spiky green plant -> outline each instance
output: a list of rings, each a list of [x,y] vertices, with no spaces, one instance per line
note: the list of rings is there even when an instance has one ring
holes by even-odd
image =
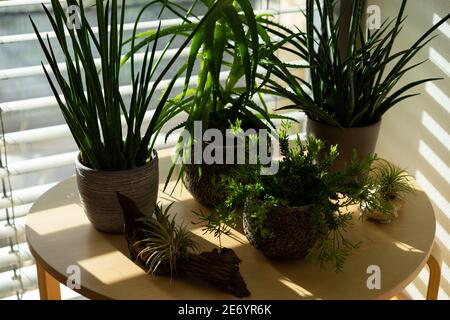
[[[329,125],[341,127],[356,127],[374,124],[389,110],[400,102],[417,95],[406,92],[426,82],[438,80],[438,78],[422,79],[398,86],[400,80],[408,72],[421,65],[424,61],[410,65],[411,60],[434,38],[431,34],[450,18],[449,13],[417,39],[410,48],[393,53],[393,49],[397,39],[401,32],[405,18],[404,14],[407,0],[403,0],[396,18],[384,21],[381,27],[374,31],[366,31],[362,25],[366,0],[353,0],[349,30],[345,29],[343,16],[336,19],[334,15],[337,0],[306,0],[306,31],[286,27],[265,17],[259,19],[259,23],[266,23],[265,31],[282,39],[273,44],[266,36],[267,50],[268,54],[261,63],[273,77],[267,80],[267,86],[261,91],[276,95],[289,100],[292,104],[281,109],[297,109],[306,112],[310,118]],[[302,65],[293,65],[279,59],[272,51],[284,50],[304,61]],[[309,83],[294,73],[300,68],[307,68],[310,72]],[[347,47],[343,48],[340,39],[348,40]],[[260,74],[260,79],[266,79],[266,74]]]
[[[411,184],[411,177],[406,171],[394,164],[388,161],[383,159],[379,159],[374,166],[373,173],[375,180],[376,192],[384,199],[388,201],[396,199],[400,199],[404,200],[405,196],[411,193],[415,190]]]
[[[158,87],[191,39],[189,35],[178,51],[161,71],[157,72],[161,59],[155,58],[158,41],[162,35],[160,27],[154,32],[152,46],[142,46],[145,50],[144,62],[139,72],[134,74],[135,62],[131,58],[131,98],[129,106],[126,106],[119,86],[122,49],[124,45],[125,0],[122,0],[120,11],[117,0],[105,2],[100,0],[95,1],[98,30],[98,37],[94,32],[86,17],[83,0],[67,0],[66,5],[78,6],[80,10],[81,26],[77,28],[66,28],[66,12],[59,1],[51,0],[53,14],[43,5],[44,9],[56,35],[58,46],[64,55],[67,77],[58,63],[53,45],[50,40],[44,41],[35,24],[30,18],[41,47],[52,70],[53,76],[44,68],[45,74],[64,117],[80,150],[80,160],[86,166],[101,170],[122,170],[144,165],[152,156],[152,151],[156,137],[165,122],[172,117],[172,113],[164,108],[179,73],[172,78],[155,107],[153,115],[148,126],[144,128],[144,118]],[[202,26],[205,20],[200,20],[194,29]],[[95,61],[97,54],[100,60],[99,67]],[[135,35],[138,18],[133,33]],[[145,129],[142,136],[141,129]]]
[[[371,174],[373,180],[372,191],[370,195],[370,201],[363,203],[362,217],[369,216],[369,217],[375,212],[375,216],[383,216],[387,221],[397,216],[397,211],[398,209],[395,204],[396,200],[404,201],[406,196],[415,190],[411,183],[411,176],[406,171],[386,160],[382,159],[378,159],[374,165]],[[384,210],[379,210],[380,207],[387,208]]]
[[[168,135],[179,129],[186,129],[193,138],[194,122],[198,121],[202,122],[202,129],[215,128],[224,130],[240,119],[244,128],[268,128],[267,123],[271,124],[271,119],[278,116],[270,113],[265,105],[260,106],[251,99],[258,87],[256,74],[260,56],[259,47],[259,28],[250,0],[195,0],[190,8],[184,8],[174,1],[160,0],[164,8],[174,13],[183,20],[182,24],[161,29],[160,36],[169,38],[168,43],[179,37],[183,38],[190,34],[192,38],[188,59],[185,63],[180,66],[180,71],[185,77],[183,90],[174,98],[169,100],[166,107],[176,114],[183,113],[187,115],[187,119],[169,131]],[[154,41],[155,29],[137,35],[133,40],[137,42],[135,50]],[[208,11],[209,16],[202,27],[198,28],[199,18],[193,12],[193,8],[201,8]],[[175,155],[179,155],[181,151],[189,152],[193,140],[185,141],[180,138]],[[192,86],[193,72],[198,67],[197,85]],[[175,167],[173,165],[167,178],[168,182]],[[183,169],[182,165],[179,178],[182,177]],[[133,50],[127,55],[132,55]]]
[[[149,273],[155,274],[163,269],[168,269],[171,275],[175,274],[177,267],[177,260],[182,259],[187,259],[188,254],[192,253],[197,249],[197,245],[193,238],[193,234],[187,231],[185,227],[176,224],[174,216],[170,218],[169,211],[173,203],[163,210],[162,205],[155,205],[154,217],[138,219],[142,222],[143,227],[138,231],[142,233],[143,239],[136,242],[132,245],[143,249],[138,253],[138,257],[145,262]]]
[[[260,175],[260,166],[239,166],[232,175],[223,178],[221,188],[227,192],[227,198],[225,202],[217,207],[215,212],[210,214],[196,213],[204,224],[204,231],[212,233],[218,237],[229,234],[229,227],[235,226],[242,218],[241,208],[245,206],[247,212],[251,213],[251,218],[256,230],[263,237],[271,237],[271,231],[266,224],[267,215],[274,207],[281,206],[297,207],[306,206],[312,206],[315,224],[317,231],[317,240],[309,255],[323,267],[330,263],[338,270],[342,270],[346,258],[358,244],[348,241],[345,236],[346,230],[351,226],[352,214],[346,210],[348,206],[358,204],[363,201],[380,210],[386,210],[370,195],[375,181],[369,173],[375,156],[370,156],[359,162],[355,154],[350,165],[341,171],[331,171],[330,167],[338,156],[338,149],[336,145],[326,149],[323,142],[311,136],[303,143],[299,138],[290,146],[288,134],[289,127],[287,126],[280,130],[280,146],[282,158],[279,162],[279,171],[274,175]]]

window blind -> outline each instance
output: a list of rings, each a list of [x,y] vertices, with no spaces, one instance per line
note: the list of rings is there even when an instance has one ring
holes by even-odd
[[[26,291],[33,290],[37,287],[36,272],[32,256],[29,252],[24,234],[26,215],[34,201],[55,184],[74,174],[74,160],[78,152],[69,130],[62,117],[55,99],[52,95],[40,63],[44,59],[28,19],[30,14],[41,30],[51,30],[50,26],[42,9],[41,2],[50,7],[50,0],[0,0],[0,158],[0,298],[15,296],[20,299]],[[289,24],[289,19],[297,24],[303,17],[300,12],[304,4],[303,0],[282,0],[276,1],[254,0],[254,8],[260,12],[268,12],[283,16],[283,24]],[[133,19],[146,0],[126,0],[127,13],[125,30],[131,32],[134,25]],[[158,27],[157,15],[159,11],[148,12],[145,21],[138,24],[138,30],[147,30]],[[176,134],[165,144],[163,131],[156,144],[157,149],[172,147],[176,140]],[[162,17],[162,26],[179,25],[181,20],[168,15]],[[130,95],[132,86],[125,84],[119,89],[125,95]],[[41,33],[53,40],[56,36],[51,32]],[[153,111],[148,109],[146,116],[148,122],[151,118]],[[144,54],[138,54],[135,61],[142,61]],[[289,115],[301,120],[302,116],[298,113]],[[179,79],[176,84],[180,88],[183,84],[183,79]],[[159,90],[165,89],[167,83],[161,83]],[[171,57],[175,47],[164,56]],[[187,48],[182,54],[185,58],[189,52]],[[64,68],[64,63],[61,57],[60,67]],[[188,6],[191,1],[180,1]],[[191,82],[195,85],[196,80],[194,76]]]

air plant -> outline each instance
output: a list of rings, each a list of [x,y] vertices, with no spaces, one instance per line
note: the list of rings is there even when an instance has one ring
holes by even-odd
[[[171,276],[176,272],[177,261],[181,259],[187,259],[189,253],[196,252],[197,245],[193,238],[193,234],[187,231],[185,227],[177,225],[174,218],[169,216],[169,211],[172,204],[163,209],[162,205],[155,205],[154,217],[146,218],[141,218],[142,226],[140,229],[143,238],[137,241],[132,245],[139,249],[137,258],[144,261],[149,273],[155,274],[160,273],[166,273],[168,268]]]
[[[382,159],[378,159],[374,165],[371,173],[373,181],[373,189],[371,194],[372,204],[366,203],[362,203],[362,216],[385,222],[389,222],[398,215],[397,213],[405,204],[407,195],[413,193],[415,190],[411,183],[411,177],[406,171],[386,160]],[[377,209],[382,205],[387,210],[381,211]]]
[[[161,206],[155,204],[154,214],[148,217],[143,214],[132,200],[123,194],[117,193],[118,199],[124,213],[125,227],[125,233],[131,260],[135,261],[146,271],[154,275],[184,276],[197,281],[209,283],[221,290],[242,298],[251,295],[239,270],[240,259],[233,250],[224,248],[198,253],[199,246],[195,240],[195,236],[184,227],[177,224],[174,218],[169,215],[170,205],[165,209]]]
[[[405,170],[390,162],[384,159],[379,159],[375,164],[373,170],[373,174],[375,178],[375,183],[377,187],[376,192],[384,199],[388,201],[396,199],[404,200],[406,195],[407,195],[415,191],[411,184],[411,177]]]

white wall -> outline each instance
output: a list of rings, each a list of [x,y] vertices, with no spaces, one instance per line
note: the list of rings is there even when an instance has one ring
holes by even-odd
[[[437,38],[416,57],[413,62],[418,62],[425,59],[430,60],[405,77],[403,83],[430,77],[441,77],[445,79],[426,85],[411,91],[421,93],[421,95],[401,103],[386,114],[383,119],[381,132],[377,148],[377,153],[407,169],[417,180],[427,193],[432,201],[437,219],[437,236],[436,241],[441,251],[442,267],[441,288],[439,294],[439,299],[450,299],[450,168],[450,24],[448,23],[443,27],[439,29]],[[444,16],[450,12],[450,0],[409,0],[406,13],[408,17],[404,28],[394,50],[403,49],[410,45],[440,17]],[[405,291],[413,298],[418,299],[425,297],[428,278],[428,271],[424,270],[421,274]],[[396,16],[401,0],[369,0],[369,4],[375,4],[381,7],[382,19]]]

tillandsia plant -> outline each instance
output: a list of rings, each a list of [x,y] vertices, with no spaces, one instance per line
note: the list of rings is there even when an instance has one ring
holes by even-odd
[[[293,104],[282,109],[296,109],[304,111],[312,119],[332,126],[343,127],[360,127],[377,123],[387,111],[402,101],[417,95],[406,92],[426,82],[437,80],[437,78],[422,79],[398,86],[399,80],[409,71],[424,63],[425,61],[410,65],[411,60],[433,39],[432,33],[450,18],[449,13],[417,39],[411,47],[394,53],[393,49],[397,38],[401,32],[405,18],[404,14],[407,0],[402,1],[397,18],[384,21],[379,29],[374,31],[366,30],[364,16],[365,0],[353,0],[349,30],[345,29],[343,15],[336,20],[334,14],[337,2],[333,0],[306,0],[306,32],[286,27],[267,18],[260,19],[260,23],[265,22],[267,32],[280,38],[279,42],[268,46],[269,50],[286,50],[308,65],[292,65],[280,60],[275,54],[270,55],[261,63],[274,77],[268,80],[264,91],[287,99]],[[294,74],[298,68],[307,68],[311,74],[309,83]],[[341,39],[345,39],[346,47],[342,47]]]
[[[243,128],[268,128],[271,123],[271,118],[277,116],[269,113],[265,105],[260,106],[251,99],[258,87],[256,83],[256,75],[259,58],[259,33],[255,15],[250,0],[210,0],[194,1],[190,8],[185,9],[175,2],[164,0],[160,0],[164,7],[176,14],[183,22],[179,25],[165,28],[160,31],[161,36],[170,37],[170,42],[179,37],[184,38],[191,33],[192,39],[187,62],[179,68],[185,77],[183,90],[174,98],[169,100],[166,107],[174,112],[187,114],[187,119],[170,130],[168,135],[179,129],[185,129],[193,138],[194,122],[201,122],[203,130],[214,128],[223,131],[240,119]],[[155,31],[151,30],[137,35],[135,40],[139,41],[135,48],[142,47],[154,40]],[[193,8],[203,8],[210,14],[202,27],[198,28],[199,17],[193,13]],[[193,140],[184,141],[180,138],[177,150],[183,150],[189,152]],[[199,68],[197,79],[192,76],[193,71]],[[173,167],[166,181],[169,181]],[[196,86],[192,86],[195,79]]]
[[[135,65],[134,58],[131,62],[132,83],[130,104],[126,107],[119,83],[121,67],[122,51],[124,43],[125,0],[119,5],[117,0],[95,2],[98,28],[98,36],[87,20],[83,0],[67,0],[66,5],[79,7],[80,24],[74,28],[66,27],[67,14],[58,0],[52,0],[53,16],[45,5],[43,7],[55,33],[58,45],[65,58],[65,67],[58,64],[54,49],[49,39],[45,42],[31,18],[31,23],[53,74],[53,78],[43,65],[45,74],[64,117],[80,150],[80,159],[83,164],[93,169],[111,171],[128,169],[144,165],[152,156],[152,151],[157,134],[165,122],[171,117],[170,112],[164,108],[178,75],[171,80],[154,108],[148,127],[144,127],[144,121],[157,88],[190,40],[189,36],[178,51],[161,71],[156,72],[162,58],[156,60],[156,48],[161,35],[160,27],[155,31],[153,46],[142,46],[145,50],[144,60],[138,74],[134,73]],[[136,33],[137,21],[133,32]],[[199,21],[198,26],[202,25],[203,21]],[[66,69],[68,76],[63,76]],[[63,94],[61,99],[59,91]],[[100,63],[97,62],[98,55]]]
[[[406,201],[406,196],[414,192],[415,190],[411,182],[411,176],[406,171],[399,167],[384,159],[378,159],[374,164],[371,174],[374,181],[374,187],[370,196],[373,198],[372,203],[376,203],[377,207],[382,206],[387,209],[382,212],[378,212],[377,208],[371,208],[369,204],[363,203],[364,210],[362,212],[364,217],[379,218],[379,220],[390,220],[397,216],[397,211],[402,208]]]
[[[212,232],[217,236],[224,234],[229,234],[229,226],[234,226],[242,220],[242,211],[238,208],[245,207],[244,211],[249,214],[251,223],[261,239],[269,239],[274,236],[273,231],[268,223],[269,219],[274,220],[275,209],[280,207],[291,208],[311,207],[312,219],[312,227],[307,232],[314,233],[314,240],[309,251],[309,257],[316,259],[322,267],[331,262],[337,270],[342,270],[346,256],[359,244],[347,240],[345,236],[346,229],[351,226],[352,214],[346,210],[348,206],[358,204],[362,201],[367,201],[381,210],[378,202],[372,203],[374,199],[370,197],[370,191],[373,186],[373,181],[369,174],[375,156],[369,156],[362,161],[358,161],[355,156],[352,162],[345,170],[336,172],[330,171],[330,167],[338,155],[337,146],[332,146],[329,150],[324,150],[324,142],[309,136],[304,143],[298,137],[293,146],[289,147],[288,129],[284,127],[280,133],[280,143],[282,158],[279,162],[279,171],[274,175],[261,175],[257,166],[238,167],[232,176],[223,178],[223,187],[228,191],[228,196],[224,204],[218,207],[216,211],[210,214],[198,213],[201,221],[206,223],[204,227],[205,232]],[[292,226],[285,225],[276,227],[287,232]],[[323,156],[318,155],[325,151]]]
[[[189,253],[195,252],[197,246],[193,238],[193,234],[189,233],[185,228],[177,225],[174,218],[169,216],[169,211],[172,204],[163,209],[162,206],[155,205],[154,217],[150,218],[141,218],[143,238],[137,241],[132,244],[138,252],[138,258],[144,261],[148,271],[153,274],[162,273],[160,269],[167,268],[172,276],[176,270],[177,261],[180,259],[186,259]]]
[[[240,298],[250,295],[245,282],[240,273],[239,266],[241,261],[233,250],[224,248],[198,253],[199,246],[195,240],[194,234],[178,224],[169,212],[173,203],[164,209],[162,205],[155,204],[155,209],[153,215],[149,217],[145,217],[143,212],[139,210],[134,202],[123,194],[117,193],[118,199],[124,213],[125,223],[125,232],[131,259],[136,262],[145,270],[153,275],[184,276],[197,281],[207,282],[221,290],[232,294]]]

